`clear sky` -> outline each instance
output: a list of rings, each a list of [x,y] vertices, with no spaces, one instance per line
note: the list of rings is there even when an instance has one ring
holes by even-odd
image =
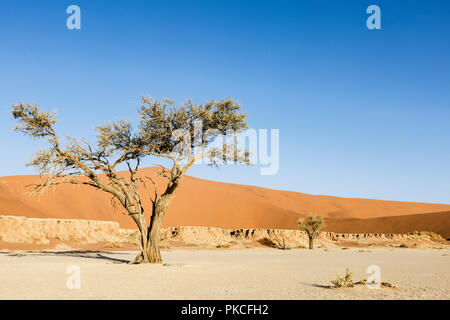
[[[139,98],[143,93],[158,98],[170,97],[180,102],[189,97],[199,103],[211,98],[232,97],[241,103],[252,128],[280,128],[280,171],[274,176],[260,176],[258,167],[192,168],[190,175],[209,179],[317,194],[425,202],[450,203],[450,1],[242,1],[11,1],[1,0],[0,8],[0,176],[35,173],[24,165],[39,145],[12,130],[14,123],[9,112],[11,104],[21,101],[36,103],[45,109],[58,109],[60,121],[57,128],[61,135],[92,138],[95,125],[120,118],[134,121]],[[71,3],[81,7],[81,30],[68,30],[66,9]],[[366,8],[374,3],[381,8],[381,30],[368,30]]]

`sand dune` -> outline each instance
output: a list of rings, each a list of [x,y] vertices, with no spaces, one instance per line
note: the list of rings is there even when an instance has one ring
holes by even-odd
[[[384,217],[368,219],[328,219],[326,223],[327,225],[325,230],[342,233],[406,233],[412,231],[434,231],[446,238],[450,238],[450,211],[442,212],[423,214],[416,214],[404,216],[400,216]]]
[[[328,218],[328,231],[351,232],[402,233],[415,230],[426,230],[439,232],[446,237],[450,236],[450,205],[333,197],[267,189],[258,187],[215,182],[187,176],[176,197],[169,209],[164,222],[164,226],[178,226],[182,225],[219,227],[227,229],[240,228],[266,228],[295,229],[297,218],[312,213]],[[120,208],[113,209],[109,195],[85,186],[62,185],[39,197],[29,195],[25,186],[37,182],[37,176],[13,176],[0,178],[0,214],[42,218],[88,219],[117,221],[124,228],[134,228],[133,222]],[[150,175],[154,173],[154,168],[142,169],[142,175]],[[162,188],[164,180],[157,179],[158,186]]]

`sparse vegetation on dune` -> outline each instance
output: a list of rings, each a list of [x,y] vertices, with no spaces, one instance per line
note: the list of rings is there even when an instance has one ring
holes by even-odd
[[[431,231],[412,231],[414,232],[409,232],[408,235],[423,236],[430,236],[430,238],[435,239],[443,240],[444,238],[439,234],[435,232]]]

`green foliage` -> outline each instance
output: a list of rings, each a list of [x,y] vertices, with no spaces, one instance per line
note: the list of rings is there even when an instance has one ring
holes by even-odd
[[[319,233],[319,231],[324,225],[324,221],[323,217],[318,217],[310,215],[306,217],[306,218],[298,220],[298,225],[299,229],[307,233],[309,237],[314,239]]]
[[[167,99],[160,101],[146,97],[142,97],[143,102],[138,111],[140,119],[138,127],[134,131],[131,123],[121,120],[97,127],[97,142],[77,141],[69,137],[63,146],[53,127],[56,122],[56,113],[40,111],[36,105],[21,103],[13,106],[11,111],[18,124],[15,129],[35,139],[47,138],[49,149],[37,151],[29,165],[36,167],[41,175],[48,175],[58,178],[59,183],[76,183],[73,178],[61,179],[83,174],[91,179],[90,184],[101,189],[106,189],[95,177],[98,172],[110,177],[114,176],[115,169],[119,164],[134,161],[136,166],[132,171],[137,171],[140,159],[148,156],[171,159],[174,164],[170,174],[164,173],[163,175],[173,181],[185,172],[196,161],[202,158],[209,158],[211,166],[229,162],[249,164],[249,152],[238,152],[235,145],[208,146],[220,135],[230,133],[238,133],[247,128],[246,115],[240,112],[240,105],[229,99],[218,101],[213,100],[199,105],[194,104],[189,100],[178,106],[171,100]]]
[[[177,108],[173,101],[168,99],[161,101],[157,101],[151,98],[143,97],[143,103],[140,108],[139,114],[140,118],[139,133],[141,143],[149,153],[169,154],[175,150],[184,158],[190,154],[190,149],[194,147],[203,148],[213,142],[216,137],[232,133],[241,133],[247,126],[245,121],[246,115],[239,112],[241,107],[231,99],[227,99],[219,101],[212,100],[200,105],[195,105],[189,100]],[[223,156],[230,155],[223,150],[234,148],[223,145],[222,147],[216,147],[209,150],[206,156],[215,164],[222,163]],[[249,155],[240,157],[235,157],[236,162],[246,162]]]
[[[18,104],[14,105],[13,104],[11,112],[13,116],[18,122],[15,130],[23,133],[30,136],[35,139],[52,136],[52,127],[56,122],[56,112],[40,112],[37,105],[33,105],[21,103]]]

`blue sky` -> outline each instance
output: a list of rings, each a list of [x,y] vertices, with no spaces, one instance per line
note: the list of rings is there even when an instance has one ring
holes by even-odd
[[[57,128],[61,135],[93,138],[95,125],[120,118],[134,121],[139,98],[143,94],[159,98],[170,97],[180,102],[189,97],[199,103],[212,98],[232,97],[241,103],[252,128],[280,128],[280,171],[274,176],[260,176],[258,167],[194,167],[189,174],[201,178],[317,194],[410,201],[450,203],[450,1],[98,1],[19,1],[0,1],[0,150],[0,176],[35,173],[24,165],[39,145],[13,131],[14,123],[9,113],[10,105],[21,101],[36,103],[45,109],[58,109],[60,121]],[[73,3],[81,7],[82,30],[68,30],[66,8]],[[381,8],[381,30],[368,30],[366,8],[374,3]]]

